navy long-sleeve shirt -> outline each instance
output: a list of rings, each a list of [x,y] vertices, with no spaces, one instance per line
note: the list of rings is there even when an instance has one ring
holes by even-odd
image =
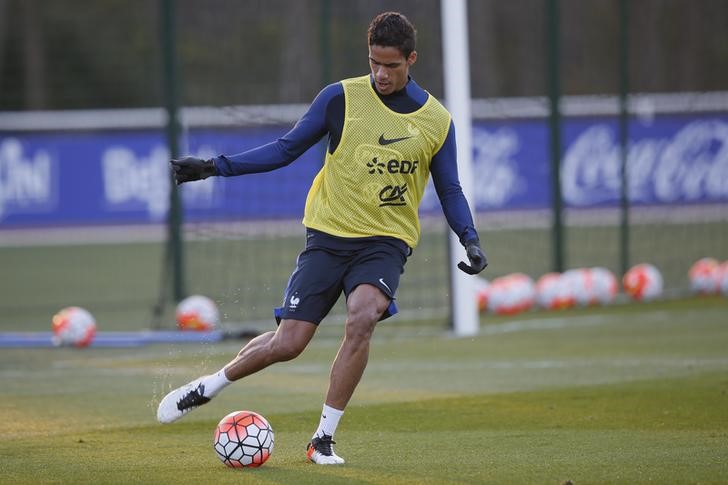
[[[290,131],[275,141],[241,153],[229,156],[222,155],[214,159],[218,173],[223,176],[230,176],[271,171],[288,165],[328,134],[328,152],[333,153],[338,145],[343,129],[345,113],[344,91],[341,83],[335,83],[325,87],[317,96],[307,111]],[[461,188],[458,177],[455,130],[452,121],[447,137],[443,145],[431,160],[430,169],[434,185],[448,223],[452,229],[458,236],[461,243],[478,239],[469,207]],[[404,89],[391,94],[379,96],[388,108],[399,113],[411,113],[422,107],[430,95],[410,78]]]

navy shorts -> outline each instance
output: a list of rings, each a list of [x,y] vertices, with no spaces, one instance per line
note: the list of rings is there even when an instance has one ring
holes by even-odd
[[[394,301],[396,292],[410,249],[403,241],[390,237],[378,236],[363,238],[343,238],[332,236],[316,230],[307,229],[305,250],[297,257],[297,265],[288,282],[285,292],[282,306],[275,309],[274,314],[278,324],[283,319],[295,319],[319,324],[335,304],[342,292],[347,296],[360,284],[370,284],[380,289],[392,301],[379,320],[387,318],[398,311]]]

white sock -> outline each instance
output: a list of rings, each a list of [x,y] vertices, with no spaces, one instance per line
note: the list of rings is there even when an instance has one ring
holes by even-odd
[[[324,434],[333,437],[341,417],[344,413],[344,411],[335,409],[324,404],[318,429],[314,433],[313,437],[322,437]]]
[[[206,376],[203,380],[203,384],[205,385],[205,395],[209,397],[213,397],[219,393],[223,389],[233,382],[225,376],[224,368],[217,372],[217,373]]]

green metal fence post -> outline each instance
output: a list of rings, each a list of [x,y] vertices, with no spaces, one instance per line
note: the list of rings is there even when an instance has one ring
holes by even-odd
[[[176,158],[179,154],[178,138],[180,130],[178,120],[178,83],[176,59],[175,0],[160,0],[160,28],[163,68],[163,90],[165,109],[167,117],[166,128],[166,138],[171,158]],[[162,279],[162,289],[158,306],[155,312],[157,318],[156,327],[164,308],[168,294],[167,282],[172,278],[172,297],[176,302],[185,297],[183,244],[181,235],[182,215],[182,206],[178,189],[170,170],[170,179],[169,210],[167,222],[167,235],[166,250]]]
[[[558,0],[546,0],[548,67],[548,91],[550,110],[549,121],[550,141],[552,212],[553,210],[552,227],[552,263],[553,271],[560,272],[564,271],[564,251],[560,165],[561,161],[561,128],[560,99],[560,50],[559,37],[560,29]]]
[[[628,165],[629,143],[629,119],[628,108],[629,74],[628,56],[629,50],[629,38],[628,33],[629,25],[628,0],[620,0],[619,5],[619,48],[619,71],[620,75],[619,98],[620,109],[619,116],[619,131],[621,166],[620,220],[620,269],[623,276],[629,268],[629,186]]]

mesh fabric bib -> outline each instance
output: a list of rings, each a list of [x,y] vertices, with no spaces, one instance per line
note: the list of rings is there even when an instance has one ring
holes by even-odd
[[[418,209],[429,175],[430,162],[446,139],[450,124],[450,114],[431,94],[423,106],[413,113],[401,114],[388,109],[379,98],[367,75],[342,81],[345,97],[345,116],[341,140],[333,155],[327,152],[324,165],[315,178],[308,194],[303,222],[304,226],[342,237],[390,236],[401,239],[413,248],[417,245],[420,233]]]

